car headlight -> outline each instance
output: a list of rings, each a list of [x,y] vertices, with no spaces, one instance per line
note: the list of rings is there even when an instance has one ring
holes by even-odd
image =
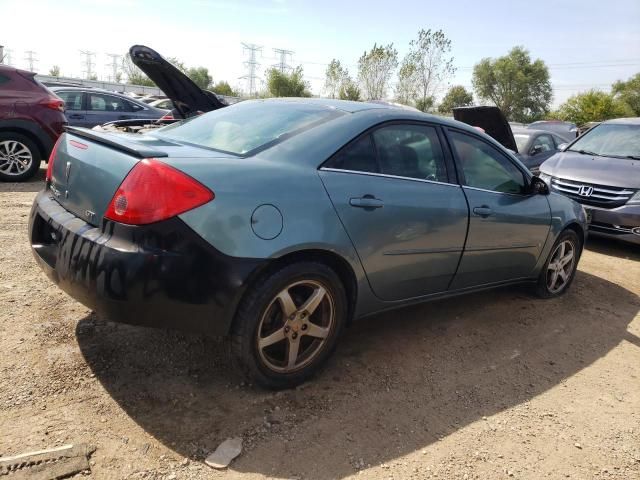
[[[539,172],[538,177],[542,180],[550,187],[551,187],[551,180],[552,176],[542,172]]]
[[[638,190],[628,201],[627,203],[632,204],[640,204],[640,190]]]

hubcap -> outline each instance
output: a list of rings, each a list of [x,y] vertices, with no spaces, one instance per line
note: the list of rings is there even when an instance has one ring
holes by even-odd
[[[20,175],[29,169],[32,164],[33,160],[32,154],[28,147],[19,141],[11,140],[6,140],[4,141],[0,141],[0,172],[9,175]]]
[[[271,302],[265,311],[257,330],[257,345],[260,358],[269,369],[281,373],[288,373],[299,370],[310,364],[323,349],[335,323],[335,307],[332,295],[321,283],[312,279],[293,283],[282,290]]]
[[[573,243],[566,239],[557,246],[552,255],[547,270],[547,288],[550,293],[556,293],[562,290],[567,284],[573,271],[575,260],[575,248]]]

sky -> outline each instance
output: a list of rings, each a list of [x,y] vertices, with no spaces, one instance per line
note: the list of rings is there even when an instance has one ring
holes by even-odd
[[[502,56],[517,44],[526,47],[534,59],[541,58],[549,67],[556,106],[575,93],[593,88],[607,91],[611,83],[640,72],[640,0],[538,0],[534,2],[515,0],[456,0],[452,1],[412,0],[378,1],[320,0],[170,0],[0,0],[0,43],[10,50],[12,65],[27,68],[26,51],[35,51],[35,70],[45,75],[54,64],[59,66],[63,76],[82,76],[85,69],[80,50],[95,52],[94,69],[101,80],[111,75],[108,53],[124,54],[133,43],[150,46],[166,57],[176,57],[189,66],[206,66],[215,80],[226,80],[233,86],[246,90],[248,84],[242,79],[248,54],[243,48],[242,42],[263,46],[257,58],[259,78],[263,81],[265,69],[278,62],[273,48],[292,50],[289,65],[302,65],[313,94],[322,95],[326,65],[335,57],[356,76],[358,57],[375,44],[393,43],[401,60],[420,29],[443,30],[452,43],[452,54],[457,71],[450,84],[459,84],[471,89],[472,67],[483,58]]]

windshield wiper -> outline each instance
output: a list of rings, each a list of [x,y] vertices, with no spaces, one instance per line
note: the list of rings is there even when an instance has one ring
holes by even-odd
[[[571,151],[579,153],[585,155],[597,156],[601,156],[600,154],[593,152],[581,149],[579,150],[568,149],[567,151]]]

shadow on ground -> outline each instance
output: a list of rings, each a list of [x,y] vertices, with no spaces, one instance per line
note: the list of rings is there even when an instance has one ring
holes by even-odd
[[[217,341],[194,336],[106,323],[90,316],[79,322],[76,334],[84,357],[106,389],[132,419],[159,441],[180,454],[200,459],[226,437],[243,435],[248,448],[232,466],[233,470],[285,477],[339,478],[354,473],[353,462],[360,457],[372,465],[389,461],[422,448],[472,422],[527,401],[556,386],[599,359],[625,339],[640,344],[626,329],[640,309],[639,297],[625,288],[580,271],[569,295],[550,301],[534,300],[525,289],[500,290],[422,305],[384,314],[358,322],[349,329],[324,372],[300,389],[276,393],[240,384]]]
[[[0,192],[38,192],[44,188],[44,182],[46,174],[47,163],[42,163],[38,172],[30,179],[24,182],[4,182],[0,181]]]
[[[619,258],[635,260],[636,261],[640,261],[640,246],[612,239],[590,235],[587,241],[586,249],[598,253]]]

